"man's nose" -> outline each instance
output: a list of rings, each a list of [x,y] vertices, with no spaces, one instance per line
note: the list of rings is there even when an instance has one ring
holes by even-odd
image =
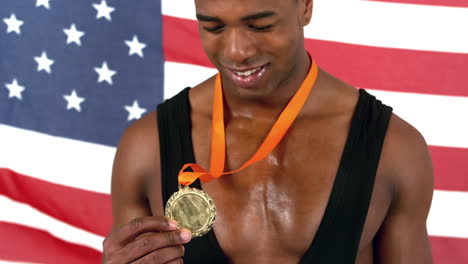
[[[232,63],[238,65],[249,64],[249,59],[254,58],[256,54],[257,50],[253,36],[247,32],[241,29],[231,29],[225,34],[224,45],[224,57]]]

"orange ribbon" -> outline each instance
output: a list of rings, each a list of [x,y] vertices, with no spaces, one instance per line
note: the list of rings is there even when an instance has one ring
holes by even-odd
[[[198,177],[204,183],[217,179],[223,175],[235,173],[265,158],[278,144],[294,121],[301,110],[317,78],[318,72],[318,68],[314,60],[309,71],[301,86],[282,112],[273,126],[269,133],[260,147],[250,160],[249,160],[237,170],[229,172],[223,172],[225,161],[225,138],[224,115],[222,88],[221,78],[218,72],[215,82],[212,122],[211,157],[210,168],[209,172],[197,164],[185,164],[179,172],[178,178],[179,182],[182,186],[187,186],[193,183]],[[194,172],[185,172],[187,168],[191,168]]]

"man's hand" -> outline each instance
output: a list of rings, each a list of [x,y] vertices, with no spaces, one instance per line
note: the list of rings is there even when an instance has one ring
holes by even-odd
[[[111,233],[103,242],[103,259],[102,263],[109,264],[134,263],[183,263],[181,258],[184,254],[184,248],[182,244],[189,242],[191,238],[191,233],[187,230],[177,230],[177,222],[163,218],[165,217],[149,216],[134,219],[119,229]]]

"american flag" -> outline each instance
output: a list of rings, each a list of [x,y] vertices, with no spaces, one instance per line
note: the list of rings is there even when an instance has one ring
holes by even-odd
[[[63,0],[1,0],[0,5],[0,263],[100,263],[102,240],[108,233],[112,224],[110,197],[111,167],[116,145],[124,128],[147,112],[152,111],[159,102],[174,95],[187,86],[194,86],[215,72],[203,51],[199,40],[193,0],[178,1],[172,0],[93,0],[85,1]],[[312,22],[305,30],[307,48],[322,68],[352,85],[366,89],[393,108],[396,113],[416,127],[424,136],[430,147],[435,173],[435,193],[427,225],[430,236],[435,264],[468,262],[468,0],[315,0]]]

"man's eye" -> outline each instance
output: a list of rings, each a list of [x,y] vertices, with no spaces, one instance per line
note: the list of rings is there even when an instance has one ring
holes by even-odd
[[[266,31],[272,28],[273,25],[259,26],[249,25],[249,28],[251,28],[257,31]]]
[[[203,29],[207,31],[212,33],[216,33],[220,31],[221,31],[221,28],[222,30],[224,26],[217,26],[215,27],[203,27]]]

